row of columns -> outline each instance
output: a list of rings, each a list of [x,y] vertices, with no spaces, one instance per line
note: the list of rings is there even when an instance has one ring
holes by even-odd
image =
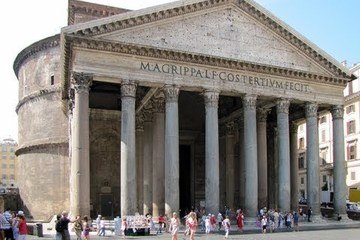
[[[179,137],[178,104],[179,86],[170,85],[164,87],[165,102],[161,99],[154,99],[155,110],[151,119],[144,118],[143,128],[136,128],[135,113],[136,86],[134,82],[124,81],[121,86],[122,109],[121,114],[121,215],[132,215],[141,209],[145,213],[152,209],[153,215],[168,214],[179,209]],[[243,109],[244,119],[242,129],[244,134],[242,140],[243,152],[239,152],[244,158],[244,177],[242,182],[244,189],[244,204],[246,213],[248,217],[256,216],[258,205],[265,203],[268,195],[267,184],[266,119],[267,109],[257,109],[256,104],[257,95],[245,95],[243,99]],[[73,87],[75,91],[75,104],[72,117],[71,162],[71,211],[75,214],[89,214],[90,209],[89,140],[89,88],[91,84],[92,76],[81,73],[73,73]],[[288,211],[297,205],[297,138],[294,130],[290,140],[289,117],[289,100],[281,99],[277,101],[278,155],[278,206],[280,211]],[[219,92],[212,90],[204,90],[205,114],[205,189],[206,211],[214,213],[219,211],[219,145],[218,122],[218,106]],[[320,215],[318,136],[317,117],[317,104],[309,102],[306,106],[307,140],[307,172],[308,205],[312,208],[315,215]],[[344,156],[343,123],[343,111],[342,106],[334,106],[332,110],[334,135],[334,203],[335,211],[340,214],[346,214],[346,194]],[[227,151],[233,152],[233,136],[229,136],[226,141],[229,145]],[[233,162],[234,155],[230,153],[227,157],[229,164]],[[231,185],[229,179],[234,175],[230,173],[227,182]],[[258,123],[254,123],[258,113]],[[143,164],[144,168],[136,167]],[[231,193],[228,199],[233,199]]]

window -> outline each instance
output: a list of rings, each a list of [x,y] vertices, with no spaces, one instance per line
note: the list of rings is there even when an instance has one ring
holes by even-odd
[[[346,114],[351,114],[349,113],[355,112],[355,105],[353,105],[355,104],[351,105],[347,107],[346,108]]]
[[[325,175],[322,176],[322,180],[325,184],[327,181],[327,176]]]
[[[327,116],[322,116],[320,119],[320,124],[325,123],[326,123],[327,118],[325,117]]]
[[[50,85],[54,85],[54,75],[52,75],[50,79]]]
[[[325,142],[326,140],[326,131],[325,130],[321,130],[321,142]]]
[[[7,150],[6,146],[3,145],[2,148],[2,152],[6,152]]]
[[[10,156],[10,159],[13,160],[15,159],[15,156]]]
[[[7,179],[7,175],[6,174],[2,174],[2,179]]]
[[[12,169],[16,168],[15,167],[15,165],[13,164],[9,164],[9,168]]]
[[[305,167],[304,164],[304,153],[302,153],[299,155],[298,162],[298,167],[301,169]]]
[[[1,159],[6,160],[7,159],[5,155],[1,157],[3,158]]]
[[[14,152],[14,148],[10,148],[10,152]]]
[[[356,142],[354,142],[349,144],[348,143],[347,150],[347,160],[351,160],[356,159]]]
[[[304,185],[304,177],[300,177],[302,178],[300,180],[302,181],[300,181],[302,185],[303,183]]]
[[[356,172],[351,172],[351,180],[356,180]]]
[[[3,162],[2,167],[4,169],[8,168],[7,167],[7,164],[4,164]]]
[[[10,180],[15,180],[15,175],[13,174],[10,175]]]
[[[347,122],[347,134],[350,134],[355,133],[355,120],[350,120],[352,121]]]
[[[304,140],[304,138],[303,137],[299,139],[299,147],[300,149],[304,149],[304,143],[305,145]]]

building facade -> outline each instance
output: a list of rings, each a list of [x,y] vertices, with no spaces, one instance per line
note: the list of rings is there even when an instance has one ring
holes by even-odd
[[[22,51],[15,60],[14,69],[19,81],[19,102],[17,109],[19,120],[19,148],[16,153],[20,162],[19,175],[26,174],[27,178],[19,178],[20,195],[35,218],[45,218],[64,209],[70,209],[72,214],[132,215],[137,212],[170,215],[174,211],[190,209],[195,206],[204,207],[206,212],[215,213],[227,206],[233,209],[242,207],[250,218],[255,217],[259,206],[269,206],[285,211],[296,208],[298,202],[297,123],[306,120],[308,205],[312,207],[315,216],[320,215],[320,195],[317,116],[319,112],[330,110],[334,120],[333,127],[335,210],[345,215],[345,184],[343,116],[343,89],[353,77],[347,69],[298,33],[252,0],[190,0],[171,3],[135,11],[130,11],[76,1],[69,1],[69,26],[63,28],[60,34],[37,42]]]
[[[16,167],[15,167],[17,162],[15,154],[15,150],[17,149],[17,144],[14,139],[6,138],[8,139],[4,139],[0,142],[1,148],[0,156],[1,162],[0,174],[1,178],[1,188],[5,189],[8,188],[13,188],[17,186],[16,181]]]

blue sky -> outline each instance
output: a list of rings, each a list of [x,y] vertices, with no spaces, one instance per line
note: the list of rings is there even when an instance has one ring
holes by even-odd
[[[12,68],[13,62],[18,53],[28,46],[37,41],[60,32],[61,27],[65,26],[67,22],[67,0],[12,0],[4,2],[3,9],[0,19],[2,23],[2,31],[0,62],[0,77],[2,84],[0,91],[0,140],[11,137],[17,140],[17,116],[15,112],[15,108],[18,102],[18,84]],[[254,0],[257,2],[329,54],[338,61],[347,60],[349,66],[360,61],[360,0]],[[91,2],[131,9],[138,9],[173,1],[171,0],[87,0]]]

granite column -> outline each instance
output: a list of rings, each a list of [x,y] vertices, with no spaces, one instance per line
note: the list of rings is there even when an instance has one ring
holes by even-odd
[[[152,121],[152,114],[150,109],[144,112],[144,131],[143,154],[143,167],[144,179],[143,196],[144,200],[143,213],[145,215],[148,213],[152,214],[152,205],[153,199],[152,201],[153,185],[153,162],[152,158],[153,152],[153,139],[152,128],[153,124]]]
[[[136,173],[137,179],[136,177],[137,185],[137,212],[142,213],[143,213],[144,197],[143,198],[144,186],[144,165],[143,167],[144,162],[143,158],[144,158],[143,150],[144,148],[143,144],[144,138],[144,121],[142,114],[139,114],[136,118]]]
[[[298,209],[299,197],[299,189],[298,182],[299,174],[298,168],[299,170],[298,163],[298,153],[297,140],[298,142],[297,135],[298,126],[295,122],[290,125],[290,168],[291,188],[291,210],[296,210]]]
[[[226,144],[225,142],[226,150],[226,206],[232,209],[233,211],[235,208],[234,202],[235,184],[235,174],[234,163],[235,157],[234,146],[235,142],[234,127],[234,122],[230,122],[226,124],[226,140],[225,138]]]
[[[264,207],[268,207],[268,187],[267,185],[268,177],[267,170],[268,172],[267,151],[267,115],[269,111],[268,109],[259,108],[257,111],[257,142],[258,164],[258,205],[260,208]]]

